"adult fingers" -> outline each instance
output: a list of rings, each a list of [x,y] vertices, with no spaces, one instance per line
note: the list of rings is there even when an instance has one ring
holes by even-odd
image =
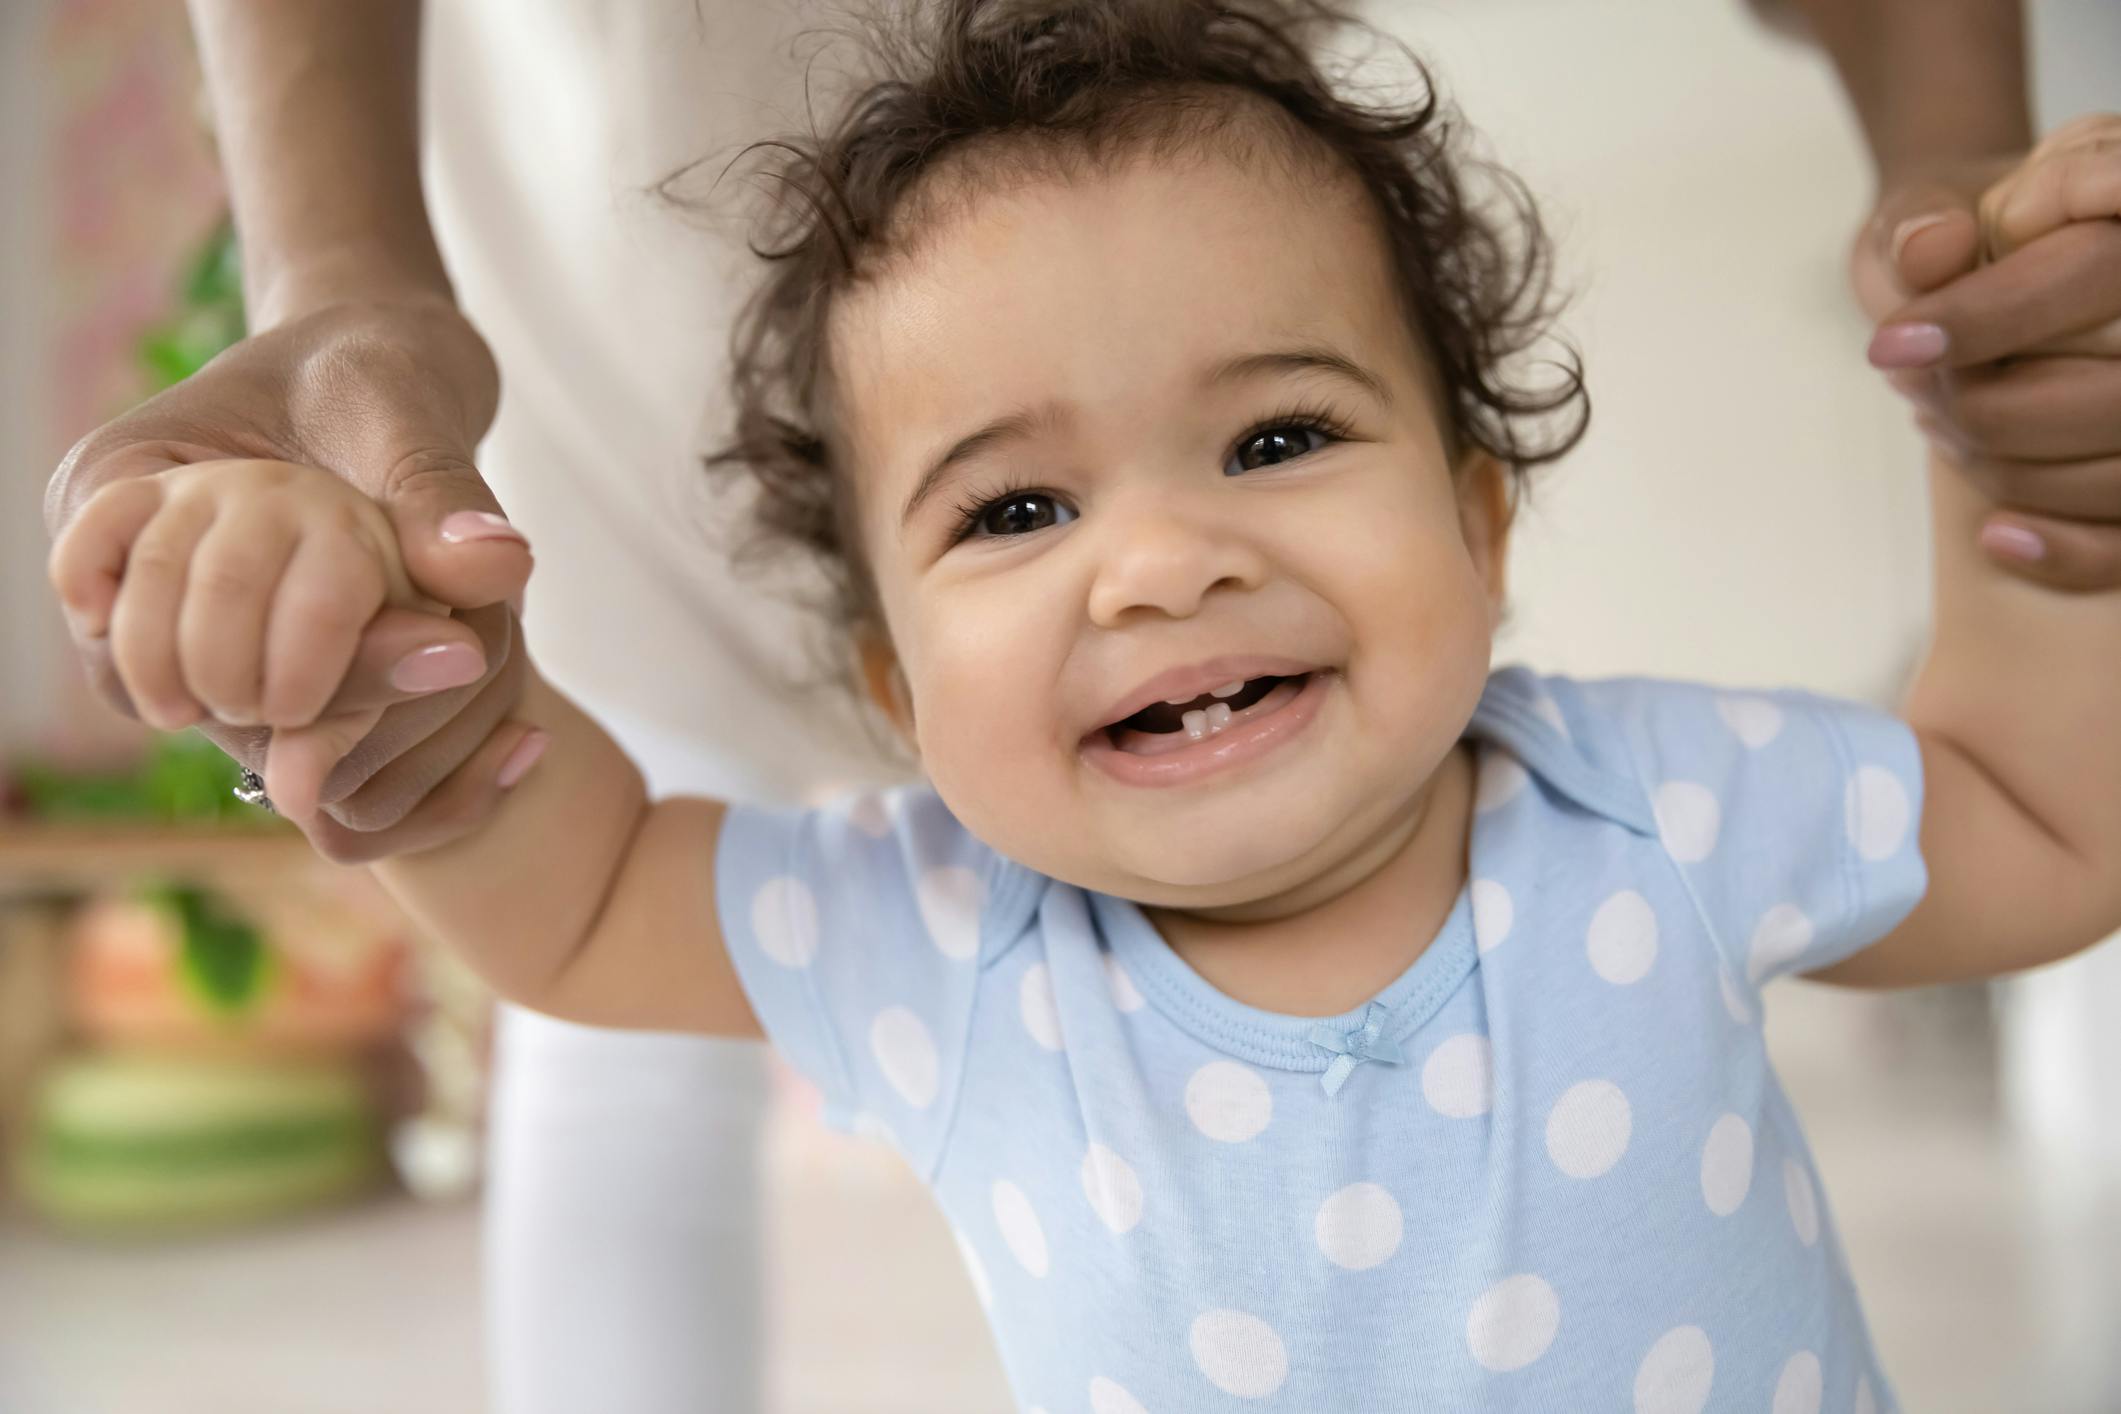
[[[367,736],[381,714],[378,710],[324,718],[302,727],[274,729],[267,749],[263,776],[268,794],[278,812],[299,824],[319,813],[323,783],[333,767]]]
[[[2121,524],[2096,524],[2044,516],[2016,509],[1991,512],[1978,534],[1982,548],[1999,568],[2044,586],[2072,592],[2104,592],[2121,588]]]
[[[355,654],[363,629],[384,603],[388,586],[378,560],[351,540],[339,535],[305,535],[287,565],[260,636],[263,643],[263,721],[276,727],[297,728],[315,721],[338,689]]]
[[[300,824],[314,847],[328,858],[344,864],[362,863],[439,847],[481,826],[542,754],[549,741],[547,734],[518,720],[500,722],[454,771],[424,796],[412,812],[390,827],[373,831],[355,830],[328,814],[318,814]]]
[[[1932,437],[1953,459],[1967,479],[1999,506],[2050,517],[2121,526],[2121,456],[2058,462],[2017,461],[1983,458],[1966,453],[1947,436],[1933,433]]]
[[[515,706],[523,690],[523,658],[514,648],[512,615],[499,607],[462,613],[459,619],[477,629],[489,666],[486,678],[468,687],[443,691],[389,708],[375,729],[334,768],[321,796],[336,819],[353,828],[371,831],[387,828],[410,813],[423,796],[456,768]]]
[[[2121,454],[2121,361],[2101,358],[2047,357],[2019,360],[1999,365],[1956,370],[1939,382],[1933,395],[1917,397],[1936,426],[1926,429],[1946,436],[1976,457],[2014,461],[2069,461]]]
[[[1965,367],[1989,362],[2096,329],[2121,316],[2121,222],[2079,222],[2045,236],[2001,259],[1908,302],[1894,311],[1873,336],[1869,360],[1879,368]]]
[[[533,565],[527,538],[509,522],[489,489],[469,461],[452,452],[420,452],[400,459],[385,478],[378,500],[391,519],[411,580],[421,591],[451,608],[477,608],[508,601],[521,595]]]
[[[469,622],[449,616],[385,606],[364,627],[349,665],[321,714],[387,707],[419,699],[443,690],[467,686],[481,680],[488,666],[480,634]]]
[[[195,547],[176,627],[179,661],[187,689],[212,717],[236,726],[261,722],[260,705],[266,626],[274,595],[298,541],[295,532],[277,516],[254,507],[224,506]]]
[[[115,665],[143,722],[163,731],[178,730],[198,720],[203,710],[184,682],[177,651],[177,619],[195,546],[212,522],[213,507],[196,499],[166,503],[134,540],[127,554],[123,579],[111,616],[109,635]]]

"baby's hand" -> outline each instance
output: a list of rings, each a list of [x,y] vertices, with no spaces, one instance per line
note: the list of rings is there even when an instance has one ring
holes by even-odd
[[[410,585],[389,519],[374,502],[327,472],[282,462],[216,460],[116,482],[96,494],[53,546],[50,577],[79,634],[109,639],[113,664],[142,721],[165,730],[181,729],[209,715],[229,724],[294,729],[316,724],[348,671],[363,629],[383,606],[431,607]]]

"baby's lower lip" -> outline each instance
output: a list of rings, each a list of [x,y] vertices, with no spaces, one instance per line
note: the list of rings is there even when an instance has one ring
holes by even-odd
[[[1197,741],[1184,732],[1162,733],[1101,730],[1086,738],[1081,751],[1085,761],[1125,783],[1136,785],[1173,785],[1190,782],[1270,751],[1302,730],[1316,714],[1333,675],[1322,670],[1284,681],[1254,704],[1233,715],[1227,727]]]

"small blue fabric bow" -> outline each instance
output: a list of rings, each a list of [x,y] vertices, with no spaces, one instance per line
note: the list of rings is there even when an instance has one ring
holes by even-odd
[[[1335,1058],[1320,1078],[1327,1096],[1335,1096],[1358,1064],[1367,1061],[1398,1064],[1404,1060],[1398,1044],[1382,1034],[1390,1019],[1389,1009],[1373,1001],[1366,1011],[1362,1025],[1354,1031],[1342,1032],[1322,1024],[1314,1027],[1310,1035],[1311,1043],[1334,1054]]]

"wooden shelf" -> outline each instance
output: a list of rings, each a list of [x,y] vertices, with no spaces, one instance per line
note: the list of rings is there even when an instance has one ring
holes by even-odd
[[[0,897],[68,892],[143,875],[166,874],[202,879],[300,869],[316,861],[304,838],[292,829],[95,825],[29,825],[0,823]]]

